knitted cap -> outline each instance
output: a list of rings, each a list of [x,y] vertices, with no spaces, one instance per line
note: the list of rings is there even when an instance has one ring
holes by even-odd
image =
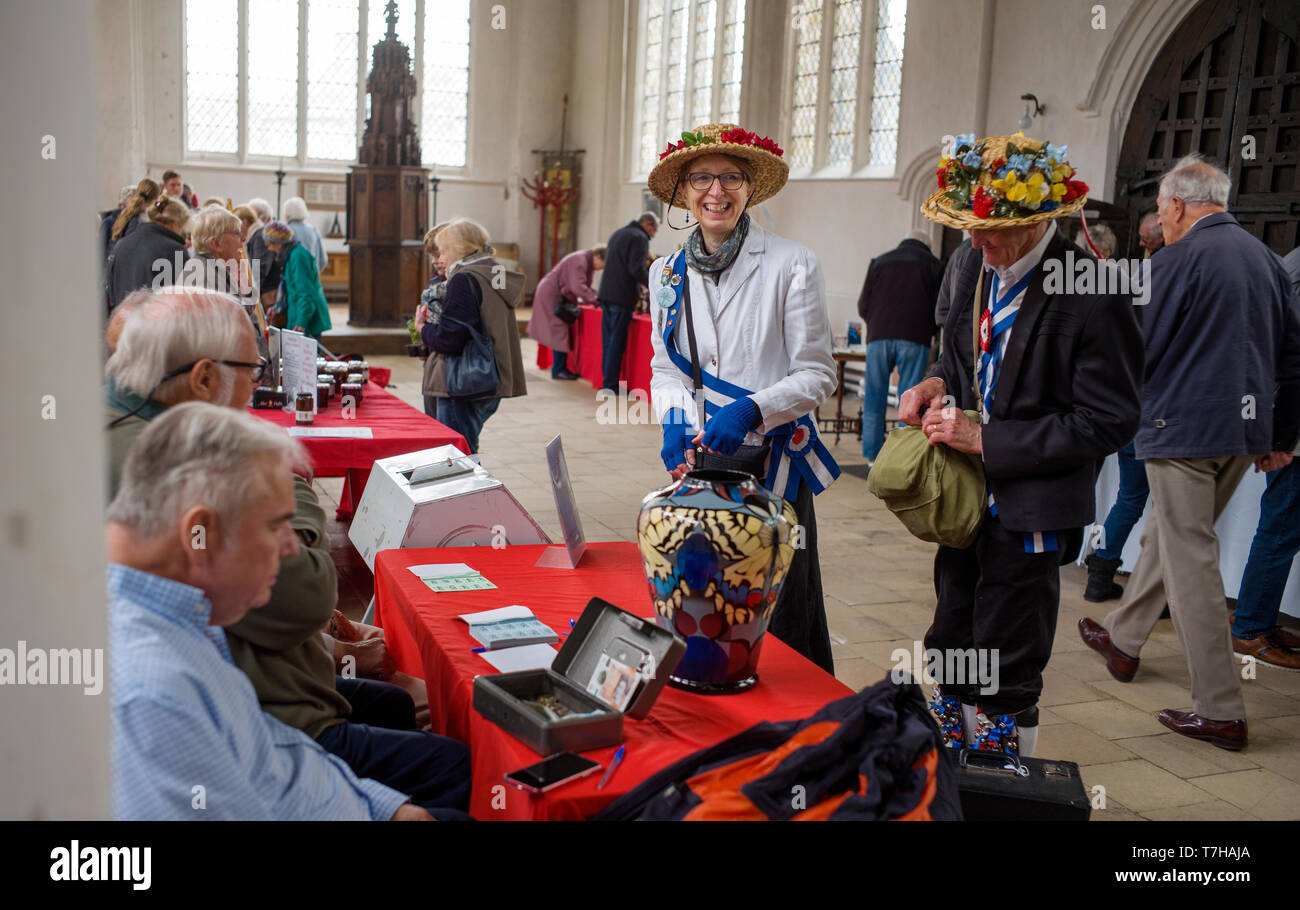
[[[264,237],[268,242],[275,243],[286,243],[294,240],[294,235],[292,231],[284,222],[278,221],[272,221],[263,228]]]

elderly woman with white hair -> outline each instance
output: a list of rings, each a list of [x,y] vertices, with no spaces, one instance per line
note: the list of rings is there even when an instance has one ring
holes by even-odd
[[[221,206],[209,205],[192,216],[189,225],[193,256],[187,263],[178,283],[187,287],[201,287],[230,294],[246,305],[255,303],[255,289],[250,278],[242,267],[243,257],[243,224],[238,216]]]
[[[414,324],[432,353],[425,366],[423,393],[437,400],[437,420],[464,435],[472,454],[478,452],[479,435],[485,422],[498,408],[501,398],[527,394],[515,310],[522,295],[524,275],[506,270],[493,260],[488,234],[481,224],[459,217],[448,223],[433,239],[439,268],[448,276],[445,303],[437,321],[428,321],[426,306],[419,307]],[[458,396],[448,383],[447,368],[449,359],[462,356],[471,343],[471,332],[484,334],[492,341],[500,382],[495,389],[472,397]]]
[[[322,238],[319,232],[308,220],[310,213],[304,199],[296,196],[286,200],[284,207],[284,220],[293,232],[298,243],[312,254],[316,261],[318,272],[324,271],[328,264],[328,255],[325,251]]]

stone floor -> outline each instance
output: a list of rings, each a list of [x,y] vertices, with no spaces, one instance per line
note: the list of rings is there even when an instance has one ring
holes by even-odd
[[[1089,792],[1104,795],[1105,808],[1093,811],[1094,820],[1300,819],[1300,674],[1260,667],[1257,678],[1243,681],[1251,741],[1247,750],[1235,754],[1167,732],[1154,717],[1161,707],[1190,708],[1187,667],[1170,620],[1161,620],[1143,653],[1137,680],[1123,685],[1110,678],[1101,659],[1080,642],[1075,626],[1081,616],[1101,617],[1110,606],[1086,604],[1082,596],[1084,571],[1071,565],[1062,570],[1060,619],[1041,706],[1039,756],[1077,761]],[[535,367],[536,344],[523,340],[529,395],[503,401],[481,436],[482,461],[557,540],[561,539],[547,475],[544,444],[561,432],[586,538],[591,541],[633,540],[640,498],[669,481],[658,458],[660,430],[635,408],[601,409],[586,382],[557,382]],[[890,656],[898,647],[911,652],[929,625],[935,603],[932,579],[933,546],[911,538],[859,478],[845,474],[817,502],[821,565],[838,678],[855,690],[878,681],[895,665]],[[367,571],[346,545],[343,528],[335,526],[336,557],[344,561],[350,613],[356,615],[369,597]],[[370,357],[374,364],[393,367],[393,393],[420,408],[420,361],[400,357]],[[826,440],[841,465],[863,463],[858,439]],[[337,502],[342,481],[318,481],[324,496]]]

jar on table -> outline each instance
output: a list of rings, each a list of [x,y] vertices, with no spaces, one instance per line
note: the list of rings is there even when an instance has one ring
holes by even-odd
[[[346,382],[342,386],[343,404],[348,404],[348,397],[351,396],[353,404],[359,406],[362,400],[362,383]]]
[[[314,421],[316,394],[306,391],[296,393],[295,400],[296,425],[311,425]]]

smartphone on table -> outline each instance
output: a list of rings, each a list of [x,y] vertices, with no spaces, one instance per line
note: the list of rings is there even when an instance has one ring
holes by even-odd
[[[601,768],[599,763],[571,752],[562,752],[551,756],[540,762],[505,775],[506,782],[515,788],[534,794],[544,793],[561,785],[587,776]]]

